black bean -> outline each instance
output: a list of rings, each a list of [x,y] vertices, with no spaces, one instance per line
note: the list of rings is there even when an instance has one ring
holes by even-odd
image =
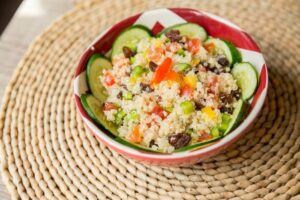
[[[127,90],[127,86],[124,84],[120,84],[121,87]]]
[[[131,70],[127,71],[125,73],[126,76],[130,76],[131,74]]]
[[[182,38],[181,34],[180,36],[180,31],[178,30],[171,30],[165,34],[167,38],[169,38],[171,42],[179,42]]]
[[[152,72],[156,72],[155,71],[158,66],[157,64],[152,61],[149,62],[149,67]]]
[[[157,96],[157,102],[161,102],[162,101],[162,97],[161,96]]]
[[[215,66],[213,66],[209,64],[209,67],[207,67],[208,70],[214,73],[219,75],[220,74],[226,72],[226,68],[221,67],[223,68],[218,68]]]
[[[133,57],[136,53],[132,51],[129,47],[124,46],[122,50],[123,50],[123,53],[126,58],[128,58]]]
[[[149,84],[141,83],[140,84],[141,90],[146,92],[149,93],[153,91],[154,91]]]
[[[226,105],[227,104],[231,104],[233,101],[233,95],[230,93],[231,94],[221,93],[220,92],[219,97],[222,103]]]
[[[212,68],[208,68],[208,70],[216,74],[220,74],[220,70],[219,72],[218,68],[214,67],[210,67]]]
[[[204,104],[199,101],[197,101],[196,100],[195,105],[196,110],[200,110],[206,106],[204,105],[202,105]]]
[[[232,90],[231,93],[231,95],[237,99],[239,99],[241,97],[241,93],[240,89],[235,89],[237,90]]]
[[[120,91],[117,96],[118,99],[122,99],[122,95],[123,95],[122,91]]]
[[[150,148],[155,145],[155,146],[159,146],[154,142],[156,141],[152,139],[149,144],[149,146]]]
[[[218,56],[217,62],[222,66],[227,66],[229,63],[228,59],[226,57],[222,56],[220,56],[219,58]]]
[[[233,108],[231,107],[222,106],[220,109],[221,113],[223,113],[232,114],[233,112]]]
[[[169,144],[173,146],[176,149],[183,147],[188,145],[191,140],[191,136],[189,134],[185,133],[180,133],[178,134],[170,135],[168,138],[168,140]]]

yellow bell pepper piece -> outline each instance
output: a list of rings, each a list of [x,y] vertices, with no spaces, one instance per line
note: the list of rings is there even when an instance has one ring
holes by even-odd
[[[215,112],[210,106],[207,106],[203,108],[202,109],[201,111],[207,115],[211,120],[216,120],[217,116]]]
[[[160,47],[162,46],[162,42],[158,39],[156,39],[155,42],[155,47],[159,48]]]
[[[194,58],[192,61],[192,65],[196,65],[200,63],[200,59],[198,58]]]
[[[131,84],[135,84],[137,82],[137,78],[135,77],[130,77],[129,81]]]
[[[143,52],[143,57],[147,63],[149,61],[148,56],[149,53],[148,49]]]
[[[196,88],[197,80],[197,76],[195,75],[188,75],[184,77],[184,83],[185,85],[189,85],[190,87],[194,89]]]

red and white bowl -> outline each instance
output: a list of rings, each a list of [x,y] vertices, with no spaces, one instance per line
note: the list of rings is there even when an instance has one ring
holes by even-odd
[[[169,166],[188,165],[196,163],[208,158],[219,153],[243,135],[253,122],[263,105],[267,93],[268,79],[268,74],[266,65],[264,59],[258,46],[249,35],[236,25],[225,19],[209,13],[187,8],[168,8],[148,11],[130,17],[105,30],[90,46],[84,53],[76,70],[74,84],[74,90],[76,105],[81,115],[84,122],[91,131],[99,140],[112,149],[123,155],[145,163]],[[260,82],[256,93],[251,101],[251,109],[245,120],[232,132],[217,142],[209,146],[197,150],[185,152],[168,154],[162,154],[145,152],[128,147],[112,139],[109,135],[99,128],[90,118],[84,110],[79,97],[88,90],[86,82],[86,65],[90,56],[96,53],[106,54],[111,48],[113,42],[120,32],[126,28],[134,24],[141,24],[151,29],[154,35],[159,32],[164,28],[180,23],[191,22],[199,24],[206,29],[209,35],[230,41],[239,48],[243,58],[243,61],[247,61],[252,63],[260,74]]]

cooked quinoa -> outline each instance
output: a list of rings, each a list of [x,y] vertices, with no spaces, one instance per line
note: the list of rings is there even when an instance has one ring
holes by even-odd
[[[222,115],[226,114],[230,116],[235,106],[236,101],[240,98],[240,91],[235,80],[231,74],[227,59],[222,52],[210,51],[209,47],[202,44],[200,38],[189,38],[176,31],[171,34],[165,34],[158,38],[152,37],[140,40],[135,49],[128,47],[123,47],[123,52],[114,57],[112,61],[113,67],[109,70],[104,70],[99,79],[109,93],[103,108],[104,113],[108,120],[118,124],[119,136],[129,141],[151,149],[169,153],[181,147],[214,138],[211,130],[222,122]],[[162,77],[160,73],[165,73]]]

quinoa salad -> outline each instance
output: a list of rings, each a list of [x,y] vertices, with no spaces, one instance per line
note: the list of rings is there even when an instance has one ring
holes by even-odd
[[[101,127],[109,131],[118,141],[131,147],[154,152],[169,153],[202,148],[220,139],[228,134],[242,122],[247,113],[249,102],[256,90],[258,82],[257,72],[251,63],[243,62],[239,51],[231,42],[209,36],[203,27],[193,23],[186,23],[168,27],[154,37],[146,27],[138,25],[127,28],[116,38],[108,59],[104,56],[97,54],[93,55],[89,61],[87,68],[87,81],[91,94],[82,94],[81,101],[86,111]]]

